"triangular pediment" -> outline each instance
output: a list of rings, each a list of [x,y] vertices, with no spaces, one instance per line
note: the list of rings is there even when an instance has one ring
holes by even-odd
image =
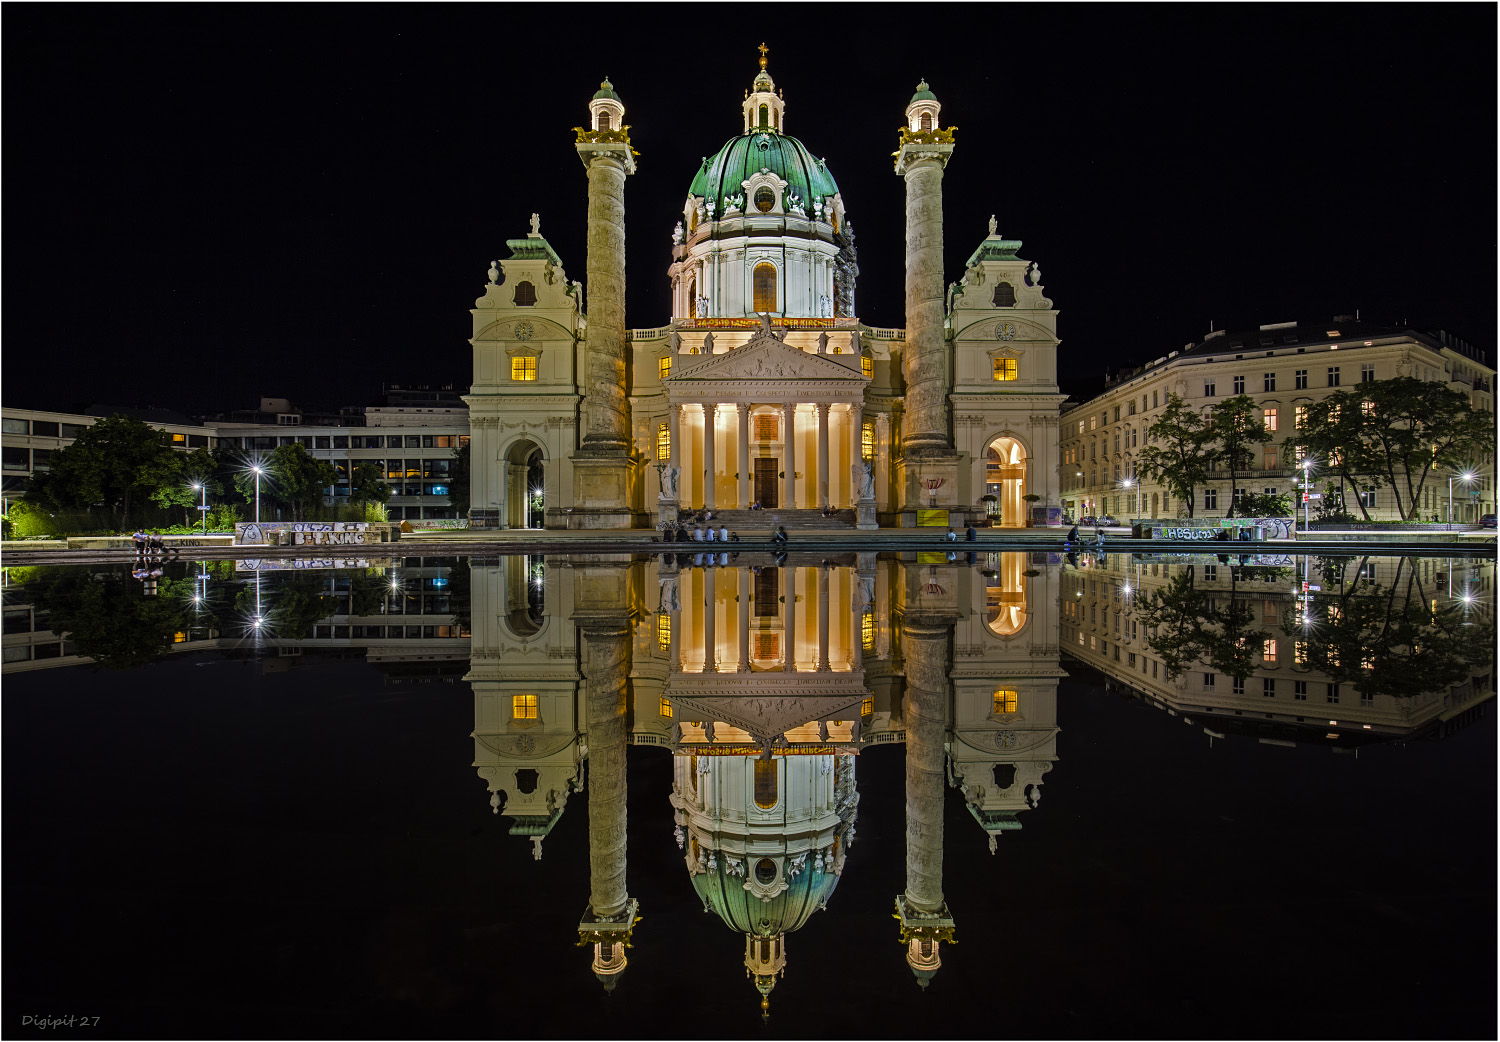
[[[859,370],[858,356],[849,356],[852,365],[846,365],[827,357],[790,347],[773,336],[760,334],[742,346],[725,353],[704,356],[680,355],[675,357],[672,374],[663,382],[669,386],[704,381],[761,381],[772,380],[845,381],[857,386],[869,381]]]

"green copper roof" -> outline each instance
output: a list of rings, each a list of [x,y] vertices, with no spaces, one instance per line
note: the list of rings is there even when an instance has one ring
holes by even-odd
[[[927,100],[936,101],[935,95],[930,91],[927,83],[924,78],[917,86],[916,92],[913,96],[910,103]]]
[[[830,897],[838,882],[838,877],[832,873],[814,869],[811,857],[795,878],[788,880],[788,888],[765,902],[745,888],[745,879],[727,873],[727,857],[721,854],[716,870],[692,875],[692,883],[701,898],[733,931],[767,937],[796,930]],[[756,858],[752,857],[748,868],[753,872]]]
[[[986,238],[966,261],[966,266],[971,267],[982,260],[1018,260],[1017,252],[1022,246],[1023,241],[997,238]]]
[[[539,236],[534,238],[510,239],[506,240],[506,245],[511,251],[511,256],[507,259],[549,259],[554,265],[562,266],[560,258],[545,239]]]
[[[771,131],[757,131],[730,139],[715,155],[706,159],[693,180],[689,193],[715,203],[715,216],[723,216],[726,197],[743,195],[742,183],[762,169],[767,169],[788,183],[786,191],[795,194],[809,211],[814,200],[839,193],[838,186],[823,161],[813,157],[797,138]]]
[[[613,90],[611,81],[607,77],[600,83],[600,90],[593,96],[593,100],[604,99],[620,100],[618,96]]]

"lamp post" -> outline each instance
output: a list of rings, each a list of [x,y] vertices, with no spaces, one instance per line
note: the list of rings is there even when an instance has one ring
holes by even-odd
[[[255,521],[258,525],[260,521],[259,499],[260,501],[260,478],[264,469],[259,465],[253,465],[252,470],[255,475]]]
[[[1304,505],[1304,531],[1310,526],[1310,468],[1313,462],[1309,459],[1304,459],[1301,464],[1303,472],[1302,493]]]
[[[1125,489],[1130,490],[1129,494],[1131,499],[1130,509],[1132,514],[1137,513],[1136,494],[1133,490],[1134,486],[1134,478],[1127,477],[1122,480],[1122,485]]]
[[[1453,499],[1452,495],[1454,476],[1450,475],[1448,482],[1448,520],[1447,529],[1451,531],[1453,520]],[[1472,483],[1474,479],[1475,475],[1471,472],[1466,471],[1456,477],[1466,484]]]
[[[201,504],[199,508],[202,519],[202,527],[203,533],[206,537],[206,521],[208,509],[206,501],[206,484],[202,483],[193,483],[192,489],[200,491],[202,499]]]

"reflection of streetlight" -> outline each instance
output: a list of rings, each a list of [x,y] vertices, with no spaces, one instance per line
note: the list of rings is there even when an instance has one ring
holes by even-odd
[[[1453,510],[1452,493],[1454,476],[1450,476],[1448,480],[1448,528],[1451,532],[1453,521]],[[1467,484],[1473,483],[1476,474],[1467,471],[1457,475],[1457,479]]]

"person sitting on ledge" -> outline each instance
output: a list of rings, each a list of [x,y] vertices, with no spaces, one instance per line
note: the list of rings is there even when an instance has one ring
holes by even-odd
[[[946,537],[946,541],[957,541],[957,536],[953,529],[950,527],[947,532]]]

